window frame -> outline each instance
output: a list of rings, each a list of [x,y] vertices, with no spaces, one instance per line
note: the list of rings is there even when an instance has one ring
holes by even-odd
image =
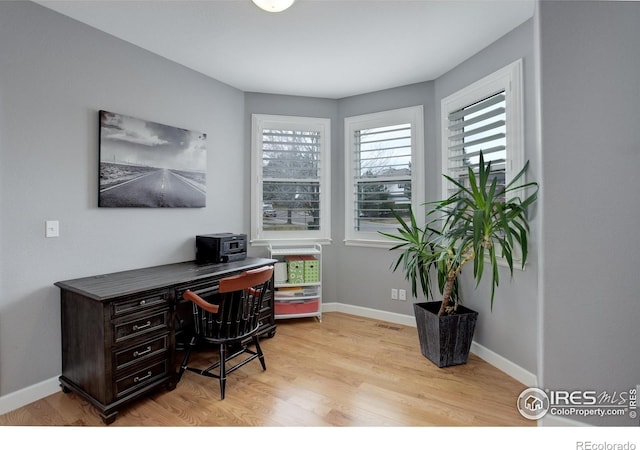
[[[504,67],[456,92],[441,100],[441,152],[442,174],[449,174],[448,158],[449,154],[448,144],[449,140],[448,119],[449,114],[503,91],[505,95],[506,131],[506,146],[505,185],[512,181],[522,168],[525,162],[524,127],[523,82],[522,59],[518,59]],[[445,197],[450,182],[443,177],[441,187],[441,197]],[[513,257],[514,261],[521,261],[521,256],[518,248]],[[502,258],[498,258],[498,264],[507,267],[507,262]],[[514,268],[521,269],[520,264],[514,264]],[[526,173],[522,181],[526,183]],[[509,193],[507,195],[518,195],[518,193]]]
[[[314,242],[326,244],[331,243],[331,209],[330,200],[331,196],[330,185],[331,122],[330,118],[324,118],[278,115],[263,114],[252,114],[251,141],[251,225],[250,242],[254,245],[266,245],[279,242]],[[278,231],[264,230],[263,225],[263,187],[262,164],[263,154],[262,150],[263,130],[271,128],[307,131],[317,131],[321,134],[320,149],[320,219],[319,230],[282,230]]]
[[[503,91],[505,95],[506,147],[505,184],[509,183],[521,169],[524,163],[524,128],[522,64],[522,58],[446,97],[441,100],[441,159],[442,173],[450,175],[448,162],[449,154],[448,144],[449,140],[449,114],[456,111],[474,104],[484,99]],[[442,176],[441,191],[441,198],[446,195],[450,182]]]
[[[411,124],[412,133],[411,146],[411,205],[417,217],[421,217],[421,212],[424,208],[425,189],[424,142],[424,109],[423,104],[407,107],[348,117],[344,118],[345,182],[345,245],[354,246],[389,248],[394,244],[392,240],[381,235],[377,232],[358,231],[354,229],[355,218],[354,213],[355,184],[354,163],[357,150],[353,139],[354,133],[358,130],[383,127],[407,123]]]

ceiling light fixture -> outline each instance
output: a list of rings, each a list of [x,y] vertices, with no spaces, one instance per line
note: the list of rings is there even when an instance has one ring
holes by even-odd
[[[252,0],[255,5],[264,10],[270,12],[280,12],[285,10],[291,6],[296,0]]]

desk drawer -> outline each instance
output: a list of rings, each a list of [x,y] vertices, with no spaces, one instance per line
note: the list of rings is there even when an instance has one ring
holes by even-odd
[[[120,370],[140,361],[153,358],[153,357],[168,351],[168,334],[166,334],[144,342],[126,349],[115,352],[115,358],[116,370]]]
[[[132,392],[156,381],[164,377],[168,374],[168,363],[166,359],[164,360],[156,361],[144,366],[143,368],[137,369],[125,375],[119,376],[115,381],[115,397],[118,398]]]
[[[169,310],[159,311],[153,314],[132,318],[114,323],[114,345],[122,342],[145,334],[163,330],[169,330]]]
[[[169,307],[169,304],[166,291],[162,292],[138,296],[125,300],[114,302],[112,304],[112,316],[113,318],[127,314],[131,314],[141,312],[155,308],[160,308]]]

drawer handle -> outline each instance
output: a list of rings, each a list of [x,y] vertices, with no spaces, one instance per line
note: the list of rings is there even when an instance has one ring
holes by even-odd
[[[134,379],[134,383],[138,383],[143,381],[151,377],[152,376],[152,372],[150,371],[148,371],[146,375],[141,377],[136,376]]]
[[[139,306],[140,305],[142,306],[146,304],[146,300],[142,300],[139,302]]]
[[[136,331],[141,330],[147,328],[151,326],[151,322],[149,319],[145,324],[141,325],[134,325],[133,327],[133,331]]]
[[[145,350],[141,351],[137,351],[137,350],[133,352],[133,356],[135,357],[139,357],[151,352],[151,346],[147,346]]]

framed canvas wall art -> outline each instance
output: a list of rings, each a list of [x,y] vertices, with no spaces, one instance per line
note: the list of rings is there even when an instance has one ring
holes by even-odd
[[[132,117],[100,109],[99,114],[99,207],[195,208],[206,207],[206,133],[184,129]]]

